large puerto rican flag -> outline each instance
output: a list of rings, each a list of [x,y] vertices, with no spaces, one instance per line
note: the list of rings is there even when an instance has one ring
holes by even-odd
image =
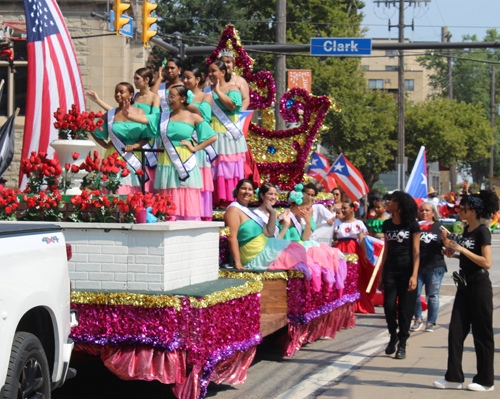
[[[368,193],[368,188],[360,172],[347,160],[343,154],[341,154],[334,163],[329,174],[334,176],[337,182],[346,194],[352,201],[356,201]]]
[[[311,158],[311,164],[308,171],[308,175],[314,178],[324,186],[327,192],[329,192],[337,187],[335,180],[332,175],[328,175],[328,173],[331,168],[328,159],[322,155],[316,152],[313,152]]]
[[[253,115],[254,111],[252,110],[246,110],[238,113],[238,121],[236,124],[240,131],[244,134],[245,138],[247,137],[249,126],[251,122]]]
[[[65,112],[74,104],[85,110],[85,96],[79,68],[73,45],[61,12],[55,0],[24,0],[27,33],[28,63],[28,78],[25,125],[22,154],[22,158],[27,158],[31,151],[43,151],[52,154],[53,150],[49,145],[51,141],[57,139],[57,131],[53,125],[53,114],[59,107]],[[22,176],[20,173],[20,187],[24,188],[25,182],[21,181]]]
[[[419,152],[411,173],[408,181],[406,187],[405,191],[409,194],[414,198],[427,199],[428,196],[426,159],[425,148],[426,147],[422,146]]]

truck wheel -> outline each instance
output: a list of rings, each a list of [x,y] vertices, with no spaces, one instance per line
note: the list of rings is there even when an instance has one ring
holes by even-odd
[[[50,381],[49,368],[45,353],[42,345],[38,338],[32,334],[24,332],[18,332],[14,337],[6,380],[5,382],[3,399],[50,399]]]

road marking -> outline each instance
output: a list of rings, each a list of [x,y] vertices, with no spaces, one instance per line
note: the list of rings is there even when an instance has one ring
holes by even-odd
[[[315,374],[302,381],[280,395],[276,399],[303,399],[314,393],[315,391],[346,374],[353,368],[363,363],[367,358],[376,354],[380,351],[387,345],[389,335],[387,331],[384,331],[371,340],[360,346],[353,351],[339,359]],[[454,301],[454,296],[440,296],[440,310],[449,304]],[[427,312],[423,312],[424,319]]]

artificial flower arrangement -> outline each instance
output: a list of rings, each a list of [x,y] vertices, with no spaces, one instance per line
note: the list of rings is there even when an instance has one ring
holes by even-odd
[[[66,140],[70,139],[75,140],[89,140],[89,132],[94,132],[98,127],[101,131],[104,120],[100,119],[103,115],[100,111],[96,113],[92,112],[80,112],[79,105],[73,104],[70,110],[66,113],[60,108],[53,114],[56,120],[54,123],[54,127],[58,130],[58,138],[61,140]],[[94,118],[99,118],[95,124],[94,122]]]
[[[101,160],[96,150],[92,157],[90,153],[80,166],[66,164],[64,173],[56,160],[46,158],[48,154],[41,152],[32,152],[30,158],[21,160],[21,171],[27,178],[27,187],[23,194],[18,190],[6,190],[0,191],[0,220],[34,220],[57,221],[65,219],[66,215],[64,208],[66,204],[63,200],[59,190],[64,189],[70,185],[72,175],[83,169],[88,172],[83,181],[83,193],[75,196],[69,200],[73,208],[67,219],[76,222],[98,222],[103,223],[118,222],[135,223],[137,212],[146,209],[160,221],[173,220],[172,216],[176,207],[173,203],[171,197],[165,194],[129,194],[125,200],[113,195],[104,193],[103,191],[114,194],[120,186],[120,177],[125,177],[131,173],[127,167],[126,162],[118,158],[118,153],[114,153]],[[16,211],[23,202],[25,206],[22,212]],[[73,152],[72,159],[78,159],[80,155]],[[144,171],[138,170],[136,175],[142,175]]]

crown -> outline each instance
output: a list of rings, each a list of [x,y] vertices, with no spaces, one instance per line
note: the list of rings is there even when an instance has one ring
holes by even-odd
[[[234,55],[233,51],[229,49],[224,49],[219,52],[219,58],[226,57],[230,57],[234,59],[235,58]]]

